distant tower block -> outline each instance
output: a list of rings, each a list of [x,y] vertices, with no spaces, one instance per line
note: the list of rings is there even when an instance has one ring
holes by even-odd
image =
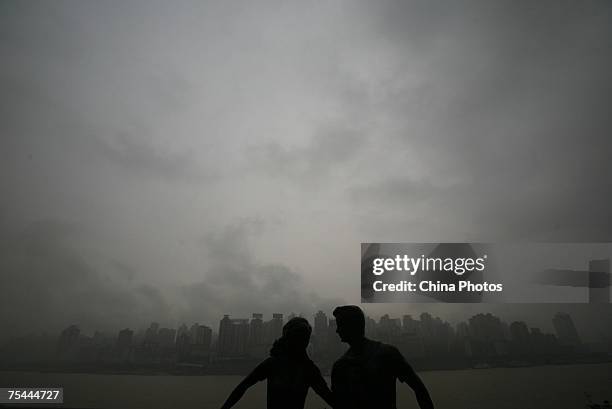
[[[589,263],[589,303],[610,303],[610,259],[602,259],[600,260],[591,260]]]

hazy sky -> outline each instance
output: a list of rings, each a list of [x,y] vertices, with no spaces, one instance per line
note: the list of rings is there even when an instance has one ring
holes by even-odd
[[[423,1],[239,2],[1,1],[0,14],[0,322],[11,331],[56,329],[74,322],[90,329],[145,325],[153,319],[165,325],[197,320],[216,327],[221,314],[328,311],[336,303],[359,302],[360,242],[393,241],[612,241],[611,197],[612,9],[610,2]],[[392,307],[395,313],[429,311],[450,319],[463,318],[473,311],[494,310],[513,318],[525,309],[511,307],[427,305]],[[529,317],[548,321],[558,307],[532,307]],[[375,316],[389,308],[381,306],[367,309]]]

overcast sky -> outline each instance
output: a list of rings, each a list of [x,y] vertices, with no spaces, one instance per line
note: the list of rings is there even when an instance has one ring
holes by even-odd
[[[197,321],[216,327],[222,314],[328,311],[338,303],[359,303],[360,242],[513,241],[612,241],[611,197],[612,9],[610,2],[422,1],[413,2],[355,1],[165,2],[1,1],[0,16],[0,321],[9,331],[54,330],[75,322],[88,329],[143,326],[154,319],[165,325]],[[369,314],[430,311],[449,319],[465,318],[474,311],[493,310],[510,318],[524,315],[524,307],[427,305],[369,306]],[[528,317],[547,326],[557,306],[533,306]],[[612,319],[610,308],[597,310]],[[594,311],[579,305],[577,313]]]

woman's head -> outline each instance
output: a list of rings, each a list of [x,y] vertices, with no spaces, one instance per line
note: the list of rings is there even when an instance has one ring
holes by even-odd
[[[311,326],[306,319],[299,317],[295,317],[290,320],[284,325],[283,330],[283,338],[286,338],[288,342],[292,347],[305,349],[308,345],[310,338],[312,330]]]
[[[299,317],[295,317],[290,320],[283,326],[282,337],[275,341],[271,351],[271,355],[276,356],[284,353],[292,356],[305,355],[305,351],[310,339],[312,328],[306,319]]]

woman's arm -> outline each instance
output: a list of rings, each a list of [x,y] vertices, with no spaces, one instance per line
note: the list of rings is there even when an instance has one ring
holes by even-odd
[[[268,368],[268,359],[259,365],[242,381],[238,384],[236,388],[232,391],[227,399],[221,408],[222,409],[229,409],[235,405],[242,397],[248,388],[249,388],[259,381],[267,378]]]
[[[322,376],[319,369],[315,367],[315,371],[312,378],[311,382],[311,386],[316,393],[329,405],[333,408],[336,406],[332,393],[327,384],[325,380]]]

